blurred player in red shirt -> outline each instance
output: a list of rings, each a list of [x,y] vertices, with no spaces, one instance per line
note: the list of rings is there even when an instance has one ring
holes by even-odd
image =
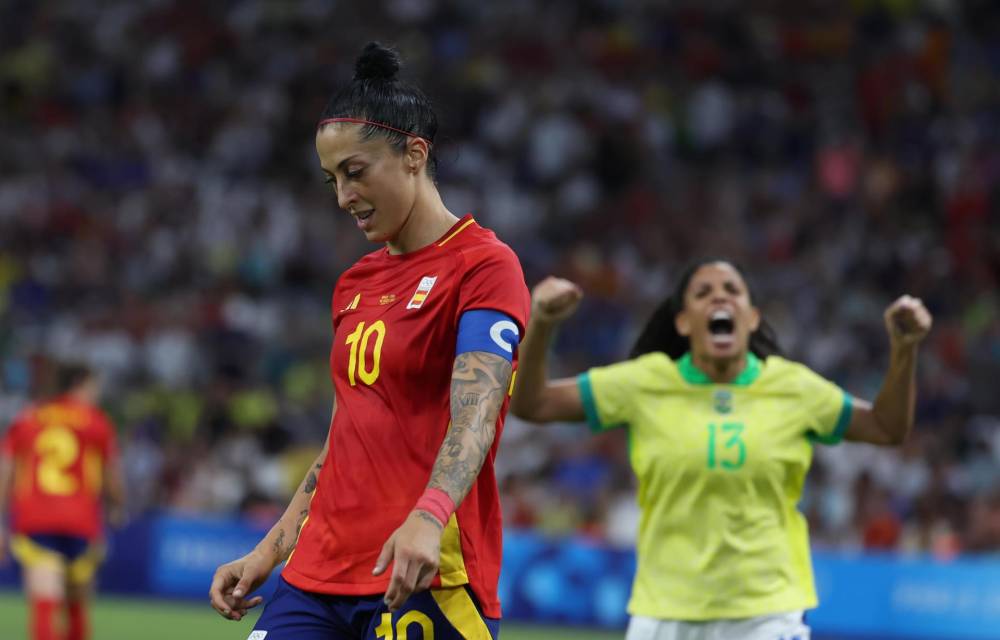
[[[21,565],[25,587],[32,610],[32,640],[82,640],[88,636],[87,602],[94,574],[102,558],[102,498],[107,496],[111,521],[120,520],[123,504],[123,485],[118,468],[115,432],[107,416],[96,406],[100,391],[98,377],[85,366],[63,365],[57,374],[55,398],[29,407],[16,418],[0,439],[0,514],[4,513],[10,499],[11,526],[10,549]],[[55,635],[53,615],[65,602],[68,615],[66,634]],[[4,556],[7,535],[0,520],[0,559]]]
[[[434,183],[433,141],[438,126],[427,97],[395,78],[400,64],[396,52],[371,42],[357,60],[354,80],[332,98],[321,118],[315,140],[319,161],[339,203],[369,240],[385,246],[354,263],[337,281],[332,302],[333,346],[329,357],[336,401],[325,447],[279,521],[251,554],[218,568],[209,593],[214,607],[225,617],[237,620],[262,599],[249,596],[282,561],[287,561],[277,588],[249,637],[253,640],[391,640],[420,634],[424,640],[496,639],[501,612],[497,591],[501,551],[501,523],[494,459],[508,403],[518,344],[531,304],[516,254],[469,215],[459,218],[446,208]]]

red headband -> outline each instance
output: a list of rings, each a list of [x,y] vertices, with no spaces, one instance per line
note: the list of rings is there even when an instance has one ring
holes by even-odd
[[[393,127],[389,125],[377,122],[362,119],[347,117],[338,117],[334,118],[328,118],[320,121],[316,127],[319,128],[330,123],[341,122],[345,122],[373,126],[383,128],[406,136],[420,139],[425,141],[429,145],[433,144],[429,140],[417,134]]]

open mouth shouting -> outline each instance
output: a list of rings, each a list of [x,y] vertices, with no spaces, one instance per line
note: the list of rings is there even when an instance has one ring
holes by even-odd
[[[735,323],[732,311],[725,309],[718,309],[710,313],[708,325],[710,340],[713,345],[726,348],[733,346],[735,343]]]

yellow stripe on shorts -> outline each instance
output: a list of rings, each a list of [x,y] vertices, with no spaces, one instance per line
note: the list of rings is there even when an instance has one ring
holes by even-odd
[[[68,562],[66,557],[59,553],[40,545],[27,536],[23,535],[17,535],[11,538],[10,546],[12,554],[23,567],[47,567],[60,572],[65,571],[68,581],[73,584],[86,584],[91,581],[104,558],[104,546],[98,543],[93,543],[79,556],[73,562]]]
[[[10,545],[11,552],[15,559],[24,567],[48,566],[57,570],[63,570],[66,565],[65,557],[54,551],[38,544],[25,535],[16,535],[11,538]]]
[[[105,551],[103,545],[99,544],[91,544],[86,551],[69,564],[67,576],[70,583],[78,585],[88,584],[93,580],[94,576],[105,557]]]
[[[431,593],[439,608],[449,622],[461,635],[466,640],[493,640],[487,626],[464,586],[457,587],[432,589]]]

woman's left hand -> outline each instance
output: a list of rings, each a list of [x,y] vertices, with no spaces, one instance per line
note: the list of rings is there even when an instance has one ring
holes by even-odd
[[[907,295],[903,295],[891,304],[886,310],[884,314],[885,323],[893,346],[898,347],[914,346],[924,339],[930,330],[933,322],[933,318],[920,299]]]
[[[442,525],[426,512],[414,509],[409,515],[406,521],[394,532],[383,546],[372,575],[382,575],[391,563],[393,568],[384,601],[390,611],[395,611],[415,592],[427,589],[437,574],[440,560],[440,542],[443,530]]]

